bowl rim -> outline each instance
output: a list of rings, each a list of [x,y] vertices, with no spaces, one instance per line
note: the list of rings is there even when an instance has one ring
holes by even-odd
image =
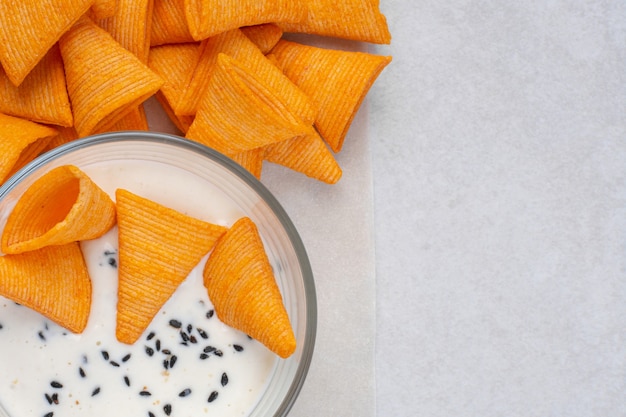
[[[304,384],[312,361],[317,331],[317,300],[316,289],[311,265],[303,242],[295,226],[284,208],[264,184],[239,164],[225,155],[205,145],[174,134],[160,132],[128,130],[96,134],[74,140],[54,148],[40,155],[17,171],[0,186],[0,201],[32,172],[62,156],[77,150],[101,144],[116,142],[155,142],[169,146],[181,147],[216,162],[237,176],[268,204],[284,229],[296,254],[299,266],[301,270],[306,298],[306,315],[307,319],[302,355],[292,381],[282,401],[274,413],[275,417],[287,415],[295,402]]]

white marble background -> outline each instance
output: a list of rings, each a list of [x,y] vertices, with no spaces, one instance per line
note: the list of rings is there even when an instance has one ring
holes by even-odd
[[[394,62],[383,74],[369,95],[374,194],[376,270],[376,407],[378,416],[626,416],[626,3],[622,0],[435,1],[431,0],[382,0],[380,7],[387,16],[394,39],[391,46],[373,47],[374,52],[394,55]]]

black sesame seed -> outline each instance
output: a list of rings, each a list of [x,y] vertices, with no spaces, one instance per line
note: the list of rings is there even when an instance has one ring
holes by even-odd
[[[170,326],[171,326],[178,329],[181,328],[182,324],[181,322],[175,319],[173,319],[169,321]]]
[[[52,402],[57,405],[59,404],[58,394],[56,393],[54,393],[51,398],[52,398]]]
[[[189,337],[189,341],[193,344],[196,344],[197,343],[197,339],[194,335],[190,335]]]
[[[101,387],[96,387],[92,392],[91,397],[95,396],[99,394],[101,389],[99,388]]]
[[[207,346],[203,349],[204,354],[205,353],[210,353],[216,351],[216,348],[212,346],[209,345]]]
[[[122,358],[122,362],[126,362],[131,358],[131,354],[130,353],[126,355]]]
[[[49,384],[54,388],[62,388],[63,386],[62,384],[57,381],[53,381]]]
[[[117,267],[117,262],[115,258],[109,258],[108,260],[108,264],[113,267]]]
[[[189,336],[186,332],[182,331],[180,333],[181,338],[184,342],[188,342],[189,340]]]
[[[50,405],[53,404],[53,399],[50,395],[46,393],[45,396],[45,397],[47,401]]]
[[[43,331],[39,331],[38,334],[39,338],[43,341],[47,340],[46,339],[45,334],[44,336]]]
[[[86,374],[83,368],[81,367],[79,367],[79,375],[83,378],[87,377],[86,376]]]
[[[151,396],[151,393],[149,391],[145,390],[141,391],[139,393],[140,396]]]
[[[177,356],[175,355],[171,356],[171,357],[169,361],[170,368],[173,368],[177,360]]]
[[[197,328],[198,334],[204,339],[208,339],[208,334],[203,329],[199,328]]]
[[[162,353],[166,355],[170,355],[171,353],[172,352],[168,349],[164,349],[163,348]]]
[[[130,387],[130,380],[128,376],[124,376],[124,381],[127,386]]]
[[[106,351],[102,351],[101,353],[104,359],[105,360],[109,360],[109,353]]]
[[[3,326],[0,322],[0,330],[3,329]]]
[[[221,357],[223,356],[223,352],[220,350],[216,350],[214,353],[216,356]]]
[[[160,351],[161,349],[161,343],[159,339],[157,339],[155,343],[156,351]]]
[[[208,358],[209,356],[208,354],[204,353],[203,353],[199,355],[199,358],[202,360],[204,360]]]
[[[187,328],[187,333],[192,333],[193,330],[193,326],[190,324],[188,324],[186,330]]]
[[[54,413],[53,412],[49,412],[47,413],[42,417],[53,417]]]
[[[111,360],[109,363],[113,366],[116,367],[120,367],[119,363],[115,361]]]
[[[222,386],[226,386],[228,384],[229,380],[228,375],[224,372],[221,377],[221,384]]]
[[[155,414],[150,411],[148,413],[148,417],[155,417]]]
[[[163,362],[164,369],[169,369],[170,363],[168,359],[165,359]]]
[[[150,332],[147,337],[147,340],[151,340],[155,335],[155,333],[154,332]]]
[[[236,350],[234,351],[240,352],[244,350],[244,349],[241,345],[235,344],[234,343],[233,348]]]
[[[179,397],[185,397],[191,394],[191,389],[187,388],[186,389],[182,391],[179,393]]]
[[[145,349],[146,354],[149,356],[153,356],[154,352],[153,348],[152,348],[148,346],[146,346]]]
[[[212,309],[208,311],[207,310],[206,316],[208,319],[212,318],[214,314],[214,310]]]
[[[208,401],[209,403],[212,402],[218,397],[219,393],[217,391],[213,391],[209,396]]]
[[[172,406],[170,404],[166,404],[163,408],[165,414],[168,416],[170,415],[172,410]]]

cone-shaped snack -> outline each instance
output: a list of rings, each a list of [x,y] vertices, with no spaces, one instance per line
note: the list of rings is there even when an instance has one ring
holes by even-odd
[[[51,246],[17,255],[6,255],[0,257],[0,294],[13,301],[34,310],[65,328],[75,333],[79,333],[83,331],[87,324],[91,306],[92,286],[81,250],[77,241],[66,245]]]
[[[284,40],[281,40],[272,51],[286,75],[311,97],[318,110],[315,126],[334,152],[339,152],[351,123],[365,96],[380,73],[391,61],[391,57],[375,55],[367,53],[326,49]]]
[[[246,151],[233,155],[231,158],[243,167],[258,179],[261,179],[262,168],[265,152],[265,148],[257,148]]]
[[[296,339],[268,258],[256,226],[250,218],[244,217],[236,222],[220,239],[211,253],[203,271],[204,281],[210,299],[220,320],[226,324],[245,333],[262,343],[281,357],[286,358],[294,352],[296,347]]]
[[[0,67],[0,112],[27,119],[35,122],[58,125],[68,127],[73,125],[73,116],[67,92],[63,64],[58,46],[53,46],[50,50],[17,88],[6,75]]]
[[[8,217],[2,236],[2,252],[13,254],[33,250],[52,245],[60,245],[75,241],[94,239],[103,235],[115,224],[115,206],[111,198],[77,167],[70,165],[65,165],[53,169],[38,179],[25,191]]]
[[[67,30],[90,8],[95,0],[39,0],[37,1],[0,1],[0,62],[4,68],[9,79],[17,86],[25,79],[28,74]]]
[[[238,28],[215,36],[206,40],[201,43],[197,64],[180,100],[174,107],[176,114],[183,115],[194,115],[199,108],[202,98],[206,91],[212,75],[216,68],[219,54],[225,54],[235,59],[246,67],[268,86],[272,88],[281,100],[300,118],[308,124],[313,124],[317,111],[308,95],[295,85],[283,72],[267,59],[258,47]]]
[[[60,47],[65,67],[68,92],[74,113],[75,128],[82,138],[96,131],[104,131],[155,93],[164,82],[135,56],[113,39],[111,35],[88,18],[83,16],[60,40]]]
[[[219,237],[226,231],[225,227],[213,224],[196,219],[122,189],[117,189],[116,194],[119,234],[119,274],[116,337],[121,342],[131,344],[135,342],[149,325],[155,315],[180,284],[213,246]]]
[[[204,96],[200,108],[185,137],[204,144],[229,156],[307,133],[311,127],[302,122],[277,96],[274,91],[262,82],[251,70],[224,54],[219,54],[217,65]]]
[[[180,116],[176,115],[173,109],[174,105],[179,101],[195,67],[198,59],[199,43],[182,43],[180,44],[171,44],[152,47],[150,51],[148,65],[153,71],[163,78],[164,84],[156,94],[156,98],[162,106],[166,113],[175,125],[184,133],[186,133],[193,120],[193,116]]]
[[[185,14],[184,1],[160,0],[154,0],[153,18],[151,29],[151,45],[154,46],[169,44],[186,43],[193,42],[194,39],[189,31]]]
[[[112,17],[115,13],[117,4],[117,0],[95,0],[92,5],[89,13],[92,19],[100,19]]]
[[[153,4],[153,0],[117,0],[115,12],[112,16],[104,19],[100,19],[95,21],[98,25],[104,29],[121,45],[136,56],[142,63],[147,63],[150,44],[150,37],[152,20]]]
[[[147,116],[142,102],[137,108],[132,110],[103,131],[96,131],[95,134],[99,133],[130,130],[143,131],[148,131],[149,129]]]
[[[242,27],[241,30],[259,49],[263,54],[267,54],[277,43],[281,38],[283,34],[282,30],[278,25],[271,23]]]
[[[78,135],[76,131],[73,127],[61,127],[57,128],[58,134],[51,138],[45,150],[48,151],[64,144],[72,141],[78,139]]]
[[[40,141],[46,146],[50,139],[57,134],[57,130],[28,120],[7,115],[0,113],[0,154],[2,157],[0,160],[0,184],[2,184],[9,176],[23,165],[25,158],[21,157],[22,154],[28,154],[30,159],[33,149],[30,145]]]
[[[306,18],[307,6],[303,1],[283,0],[184,0],[185,12],[190,32],[195,40],[201,40],[235,28],[272,22],[301,22]]]
[[[43,137],[29,144],[23,149],[13,167],[10,171],[6,178],[7,179],[16,173],[20,169],[33,160],[48,149],[53,140],[56,136],[50,137]]]
[[[264,157],[267,161],[282,165],[313,178],[331,184],[337,183],[342,175],[342,170],[332,153],[317,132],[311,129],[311,133],[284,141],[266,146],[264,149]]]
[[[287,32],[300,32],[381,44],[389,44],[391,40],[391,35],[389,31],[385,16],[379,11],[379,0],[346,0],[342,1],[332,0],[304,0],[301,2],[307,6],[307,17],[301,23],[281,23],[281,27]]]

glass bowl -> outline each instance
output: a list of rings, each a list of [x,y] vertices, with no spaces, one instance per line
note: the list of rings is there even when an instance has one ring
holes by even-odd
[[[315,286],[309,261],[303,244],[293,224],[280,204],[260,182],[232,160],[207,147],[173,135],[150,132],[131,132],[101,134],[68,143],[42,155],[19,171],[0,187],[0,231],[4,226],[8,215],[20,196],[32,182],[53,168],[70,164],[82,168],[98,185],[111,194],[121,185],[136,193],[155,200],[190,215],[202,218],[208,211],[212,214],[205,220],[229,225],[240,216],[246,215],[255,222],[261,235],[294,330],[298,346],[295,353],[285,360],[272,355],[267,376],[245,415],[251,417],[287,415],[298,395],[306,377],[314,348],[317,318]],[[3,381],[0,387],[0,401],[12,417],[40,412],[45,415],[47,410],[34,407],[24,412],[10,403],[11,388],[3,388],[9,382]],[[206,207],[206,199],[216,202],[210,208]],[[165,415],[159,407],[159,411],[144,415]],[[96,285],[94,287],[94,300],[98,297]],[[171,416],[185,415],[179,410]],[[0,326],[3,319],[0,312]],[[54,417],[62,417],[55,412]]]

